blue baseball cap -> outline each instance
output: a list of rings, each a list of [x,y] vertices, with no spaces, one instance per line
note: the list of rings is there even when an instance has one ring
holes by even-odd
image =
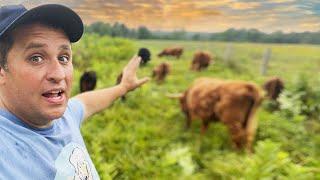
[[[83,23],[80,17],[71,9],[65,6],[56,4],[48,4],[42,5],[28,10],[22,5],[12,5],[4,6],[0,7],[0,38],[7,32],[12,30],[18,26],[16,25],[22,24],[28,22],[39,21],[44,21],[62,29],[66,34],[71,42],[77,42],[81,37],[83,33]]]

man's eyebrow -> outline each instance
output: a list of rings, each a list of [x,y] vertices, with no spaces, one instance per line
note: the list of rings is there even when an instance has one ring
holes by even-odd
[[[36,43],[32,42],[27,45],[26,50],[33,49],[41,48],[43,47],[47,47],[47,45],[42,43]],[[71,50],[70,46],[68,45],[62,45],[58,48],[60,49],[65,50]]]
[[[69,45],[61,45],[59,48],[59,49],[66,50],[70,51],[71,49]]]
[[[32,42],[28,44],[26,48],[26,50],[33,49],[35,49],[44,47],[48,46],[46,44],[38,43],[36,43]]]

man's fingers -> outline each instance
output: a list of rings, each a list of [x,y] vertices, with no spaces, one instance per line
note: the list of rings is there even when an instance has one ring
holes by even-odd
[[[133,62],[134,62],[137,56],[138,55],[134,55],[129,61],[125,67],[126,68],[130,67],[131,65],[132,67]]]
[[[143,78],[139,80],[138,80],[137,84],[139,85],[137,86],[140,86],[149,81],[151,79],[149,77],[145,77]]]
[[[129,84],[128,88],[132,90],[140,86],[150,80],[150,78],[149,77],[145,77],[141,79],[137,79],[136,74],[136,73],[141,61],[141,57],[137,56],[134,56],[129,62],[124,69],[125,75],[123,76],[123,80],[125,77],[127,83]]]
[[[141,57],[135,55],[128,63],[125,67],[126,70],[132,71],[136,72],[139,66],[141,61]]]
[[[140,56],[134,55],[130,61],[129,61],[128,65],[131,66],[137,63],[137,62],[141,60],[141,59]],[[140,59],[140,60],[139,60],[139,59]]]
[[[135,65],[135,69],[137,69],[139,67],[141,60],[142,60],[140,56],[137,56],[137,57],[136,61],[134,65]]]
[[[138,68],[141,61],[141,57],[139,56],[135,56],[130,64],[130,68],[134,69],[135,70]]]

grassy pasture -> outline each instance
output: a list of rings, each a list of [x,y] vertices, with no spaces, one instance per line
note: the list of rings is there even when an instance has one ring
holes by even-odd
[[[81,128],[91,157],[102,179],[320,179],[320,122],[319,118],[312,118],[302,115],[288,116],[281,111],[271,112],[263,105],[258,112],[259,126],[255,143],[255,153],[251,155],[241,152],[236,152],[232,149],[229,137],[225,127],[219,123],[211,124],[205,136],[200,138],[200,121],[194,121],[189,131],[184,128],[185,118],[181,111],[177,100],[169,99],[164,95],[168,92],[183,92],[195,78],[205,76],[229,79],[239,79],[251,81],[261,85],[270,76],[280,76],[285,80],[287,89],[294,89],[300,76],[313,87],[319,87],[320,67],[320,46],[308,45],[292,45],[240,43],[232,43],[232,53],[229,64],[224,63],[223,59],[225,50],[229,43],[219,42],[175,41],[161,41],[157,40],[141,41],[134,41],[93,36],[86,36],[81,42],[75,45],[74,52],[75,73],[73,94],[78,93],[79,87],[78,83],[81,73],[86,69],[96,70],[98,74],[98,88],[114,85],[118,74],[133,54],[137,52],[139,47],[146,47],[151,50],[152,56],[150,63],[140,69],[138,73],[139,77],[150,76],[154,66],[165,61],[171,65],[171,71],[165,82],[159,85],[152,81],[127,95],[127,101],[124,103],[118,100],[108,109],[90,118]],[[215,56],[215,63],[204,72],[193,72],[189,70],[193,54],[196,50],[206,50]],[[161,57],[156,56],[164,47],[179,46],[184,47],[184,54],[180,59]],[[272,52],[267,76],[261,76],[259,71],[263,54],[266,48],[271,48]]]

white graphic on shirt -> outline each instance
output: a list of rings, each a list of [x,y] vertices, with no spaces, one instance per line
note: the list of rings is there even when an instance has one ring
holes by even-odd
[[[74,180],[93,180],[93,179],[90,168],[89,164],[86,160],[85,158],[85,154],[83,152],[80,148],[75,148],[70,156],[69,160],[70,162],[73,166],[75,170],[75,173]]]
[[[84,147],[78,144],[71,142],[62,149],[55,161],[56,174],[54,180],[98,180],[100,179],[98,174],[88,154],[88,153]]]

